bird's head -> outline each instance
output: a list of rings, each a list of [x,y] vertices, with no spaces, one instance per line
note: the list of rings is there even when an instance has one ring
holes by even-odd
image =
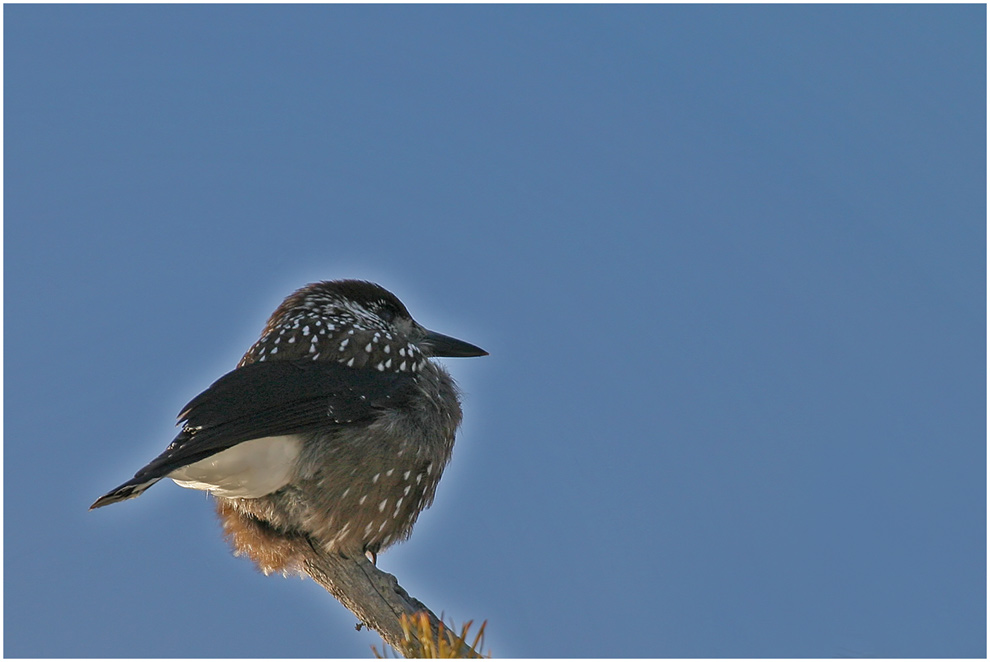
[[[474,345],[424,328],[414,320],[404,305],[395,295],[376,284],[357,280],[340,280],[313,283],[298,290],[286,298],[271,316],[260,338],[240,362],[241,366],[258,361],[310,359],[324,361],[336,361],[353,368],[370,367],[381,371],[418,372],[429,357],[469,357],[487,355],[485,351]]]

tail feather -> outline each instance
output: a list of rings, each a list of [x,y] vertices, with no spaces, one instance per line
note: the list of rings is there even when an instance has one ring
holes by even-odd
[[[99,498],[90,506],[90,510],[98,508],[114,503],[137,497],[146,490],[162,478],[154,478],[150,480],[135,478],[123,484]]]

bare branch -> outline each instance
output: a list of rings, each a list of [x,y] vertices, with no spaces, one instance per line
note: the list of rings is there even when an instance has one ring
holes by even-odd
[[[394,576],[379,570],[365,555],[345,556],[338,553],[325,551],[311,540],[308,545],[302,545],[304,572],[341,602],[345,607],[355,614],[361,623],[379,633],[384,641],[398,651],[403,650],[402,645],[405,635],[399,618],[404,614],[411,616],[418,613],[424,613],[428,616],[434,639],[440,630],[441,620],[421,602],[407,593],[398,583]],[[481,657],[478,653],[465,644],[462,648],[462,657]]]

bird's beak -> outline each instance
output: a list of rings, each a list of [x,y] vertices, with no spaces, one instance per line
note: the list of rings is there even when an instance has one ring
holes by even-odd
[[[486,351],[472,344],[455,338],[431,331],[426,331],[426,334],[419,344],[431,355],[437,357],[475,357],[489,355]]]

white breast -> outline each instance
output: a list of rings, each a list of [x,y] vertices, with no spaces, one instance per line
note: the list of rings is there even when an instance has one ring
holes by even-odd
[[[207,458],[172,471],[168,476],[177,484],[183,487],[208,491],[218,496],[229,497],[257,498],[272,493],[287,484],[293,477],[296,462],[301,449],[301,439],[294,435],[261,438],[243,442]]]

